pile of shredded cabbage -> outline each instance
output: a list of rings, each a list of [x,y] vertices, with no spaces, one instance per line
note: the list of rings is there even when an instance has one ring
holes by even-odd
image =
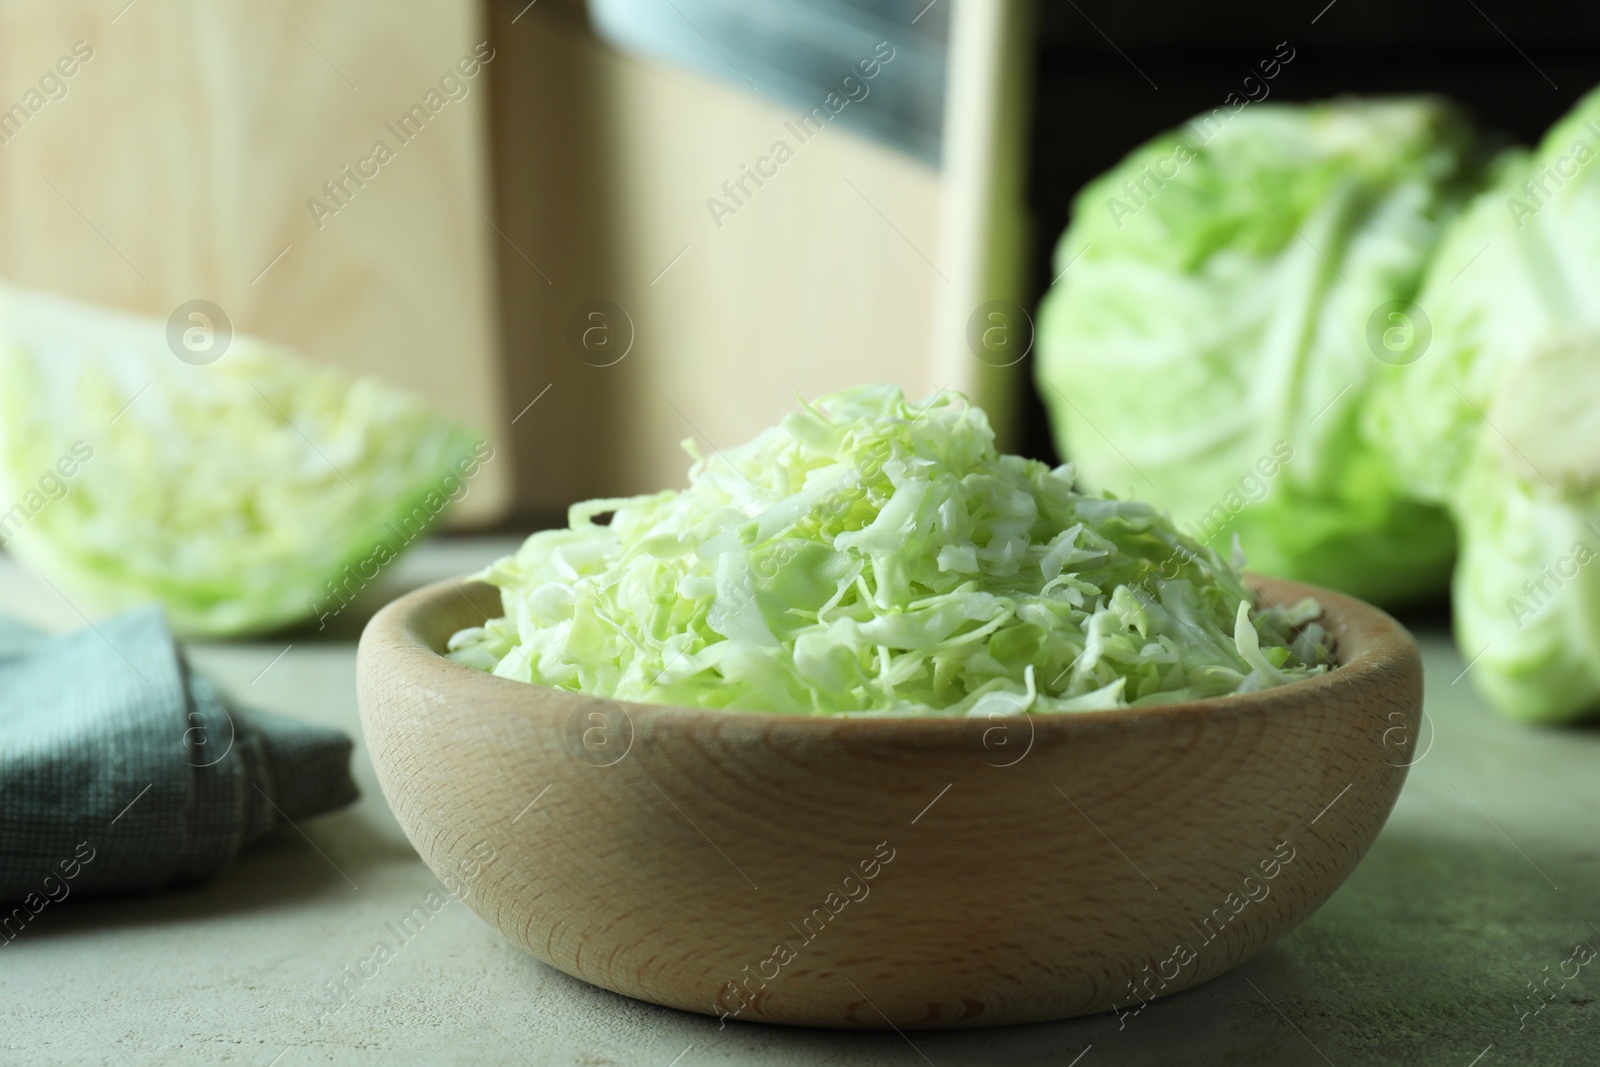
[[[912,406],[896,387],[867,385],[811,403],[741,447],[694,458],[688,490],[573,505],[567,529],[536,533],[515,553],[477,575],[501,589],[506,616],[453,635],[448,654],[459,662],[515,679],[603,697],[704,707],[802,714],[976,715],[1109,709],[1231,694],[1278,685],[1327,670],[1329,641],[1315,601],[1257,612],[1245,582],[1214,552],[1177,533],[1170,520],[1147,504],[1077,492],[1071,470],[997,452],[987,416],[953,391]]]

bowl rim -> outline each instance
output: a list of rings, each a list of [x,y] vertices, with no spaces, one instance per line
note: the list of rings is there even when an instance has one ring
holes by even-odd
[[[401,653],[408,670],[445,671],[455,685],[504,697],[518,695],[531,712],[544,702],[574,705],[597,699],[622,708],[631,717],[694,722],[737,728],[742,724],[826,732],[881,733],[936,738],[942,733],[969,739],[972,724],[1027,720],[1031,736],[1114,725],[1145,727],[1167,725],[1194,715],[1267,714],[1320,698],[1340,704],[1352,703],[1357,696],[1384,690],[1411,667],[1420,678],[1420,654],[1410,632],[1385,611],[1355,597],[1300,582],[1248,574],[1245,579],[1265,602],[1296,602],[1311,595],[1324,607],[1321,619],[1336,636],[1336,667],[1319,675],[1272,688],[1171,703],[1091,711],[1014,715],[874,715],[777,713],[734,708],[707,708],[613,698],[512,680],[449,660],[424,634],[421,619],[427,610],[458,596],[483,612],[473,597],[499,595],[499,588],[471,577],[445,579],[418,588],[386,604],[365,626],[358,653],[364,675],[395,653]]]

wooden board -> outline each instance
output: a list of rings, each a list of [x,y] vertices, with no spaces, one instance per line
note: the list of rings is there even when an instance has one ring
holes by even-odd
[[[938,261],[941,176],[935,168],[843,129],[829,128],[803,142],[788,128],[797,111],[731,85],[666,64],[639,60],[597,43],[579,12],[541,3],[519,18],[520,5],[494,6],[494,37],[504,56],[496,85],[494,132],[504,242],[499,243],[511,412],[533,403],[514,428],[520,458],[518,497],[531,507],[559,516],[573,500],[681,485],[689,462],[677,443],[693,437],[705,453],[746,440],[796,406],[796,394],[811,397],[863,382],[887,380],[922,398],[942,387],[930,358],[934,307],[949,285]],[[574,349],[570,324],[599,300],[626,310],[634,343],[624,359]],[[759,163],[781,139],[795,154],[728,215],[713,216],[708,200],[727,197],[722,185]]]
[[[0,275],[14,282],[165,317],[180,304],[200,297],[222,306],[236,329],[298,346],[311,358],[409,386],[449,412],[482,426],[500,447],[456,513],[461,521],[491,520],[506,507],[514,460],[505,444],[491,260],[485,110],[500,56],[467,79],[454,68],[485,36],[477,3],[410,0],[375,5],[348,0],[274,0],[228,5],[189,0],[44,4],[0,1],[0,116],[0,198]],[[382,140],[394,154],[359,185],[340,169],[360,167]],[[407,142],[390,129],[414,104],[431,109]],[[344,196],[332,201],[322,184],[344,181]],[[340,210],[331,215],[307,205],[314,198]]]

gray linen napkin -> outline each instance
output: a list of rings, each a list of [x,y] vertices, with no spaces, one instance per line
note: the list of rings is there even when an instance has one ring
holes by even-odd
[[[347,805],[358,795],[348,769],[352,740],[342,732],[256,711],[244,712],[226,705],[210,682],[190,671],[158,610],[146,609],[120,615],[68,636],[45,635],[12,620],[0,619],[0,903],[25,901],[35,913],[45,902],[71,894],[145,891],[213,875],[282,819],[299,819]],[[16,935],[6,925],[15,912],[0,914],[0,945]]]

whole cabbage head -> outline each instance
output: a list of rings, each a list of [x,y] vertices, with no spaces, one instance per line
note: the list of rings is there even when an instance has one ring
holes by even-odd
[[[1600,290],[1600,91],[1593,91],[1550,130],[1533,152],[1510,152],[1498,163],[1496,180],[1452,225],[1417,300],[1416,318],[1431,324],[1432,343],[1413,363],[1390,369],[1369,410],[1371,432],[1389,442],[1398,473],[1409,492],[1450,505],[1463,542],[1453,599],[1457,636],[1474,682],[1504,714],[1529,721],[1558,722],[1580,718],[1600,707],[1600,536],[1600,306],[1591,295]]]
[[[1450,107],[1433,98],[1219,109],[1152,140],[1082,191],[1057,252],[1058,280],[1041,306],[1038,381],[1060,445],[1090,486],[1133,493],[1167,510],[1193,537],[1223,544],[1236,533],[1255,570],[1336,587],[1369,599],[1392,602],[1444,588],[1454,550],[1452,526],[1441,508],[1405,497],[1385,450],[1365,433],[1361,411],[1376,377],[1395,356],[1394,318],[1409,305],[1443,225],[1459,208],[1479,170],[1468,126]]]

